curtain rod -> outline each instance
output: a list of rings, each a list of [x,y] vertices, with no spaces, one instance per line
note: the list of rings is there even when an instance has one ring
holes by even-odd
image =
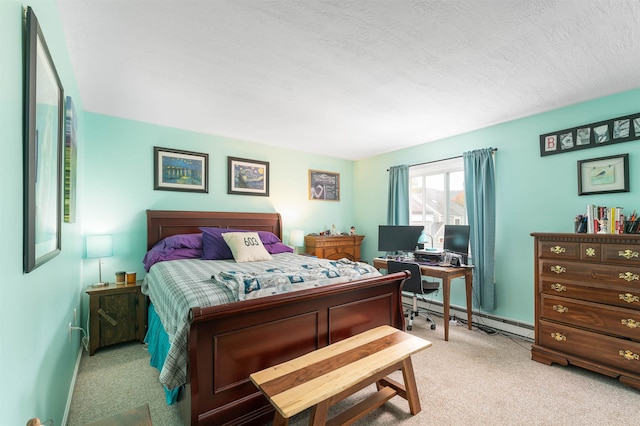
[[[464,156],[462,155],[458,155],[460,156],[456,156],[442,159],[429,161],[420,163],[412,164],[408,166],[411,167],[428,164],[438,162],[450,160],[460,158]],[[491,148],[492,153],[496,152],[499,148]],[[386,170],[389,171],[389,169]]]

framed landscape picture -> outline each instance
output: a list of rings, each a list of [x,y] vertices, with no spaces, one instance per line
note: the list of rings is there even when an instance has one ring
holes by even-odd
[[[164,148],[158,147],[154,147],[154,190],[182,191],[208,193],[208,154],[188,151]]]

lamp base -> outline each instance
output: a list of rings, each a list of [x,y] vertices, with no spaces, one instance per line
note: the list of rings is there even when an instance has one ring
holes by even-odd
[[[99,283],[92,284],[92,287],[96,288],[97,287],[102,287],[107,286],[110,284],[107,282],[97,282]]]

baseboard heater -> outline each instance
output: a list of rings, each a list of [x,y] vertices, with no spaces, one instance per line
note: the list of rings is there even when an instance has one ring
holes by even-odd
[[[534,325],[515,321],[501,317],[474,311],[472,317],[472,326],[479,328],[488,327],[533,342],[534,332]],[[424,302],[419,300],[418,303],[420,307],[427,309],[431,312],[441,317],[444,315],[443,302],[435,301]],[[455,317],[459,322],[467,323],[467,312],[465,308],[451,304],[449,311],[450,315]],[[403,297],[403,300],[406,305],[411,306],[411,298]]]

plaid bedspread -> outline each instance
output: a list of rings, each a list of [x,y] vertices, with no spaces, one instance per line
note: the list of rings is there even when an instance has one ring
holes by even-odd
[[[312,258],[291,253],[272,254],[273,261],[259,262],[237,263],[233,260],[214,261],[195,259],[186,259],[162,262],[155,264],[144,278],[142,292],[149,296],[171,342],[171,346],[160,375],[160,381],[169,389],[173,389],[186,383],[188,317],[190,308],[213,306],[251,298],[266,296],[295,290],[332,284],[381,275],[376,269],[364,263],[352,262],[346,259],[339,261]]]

